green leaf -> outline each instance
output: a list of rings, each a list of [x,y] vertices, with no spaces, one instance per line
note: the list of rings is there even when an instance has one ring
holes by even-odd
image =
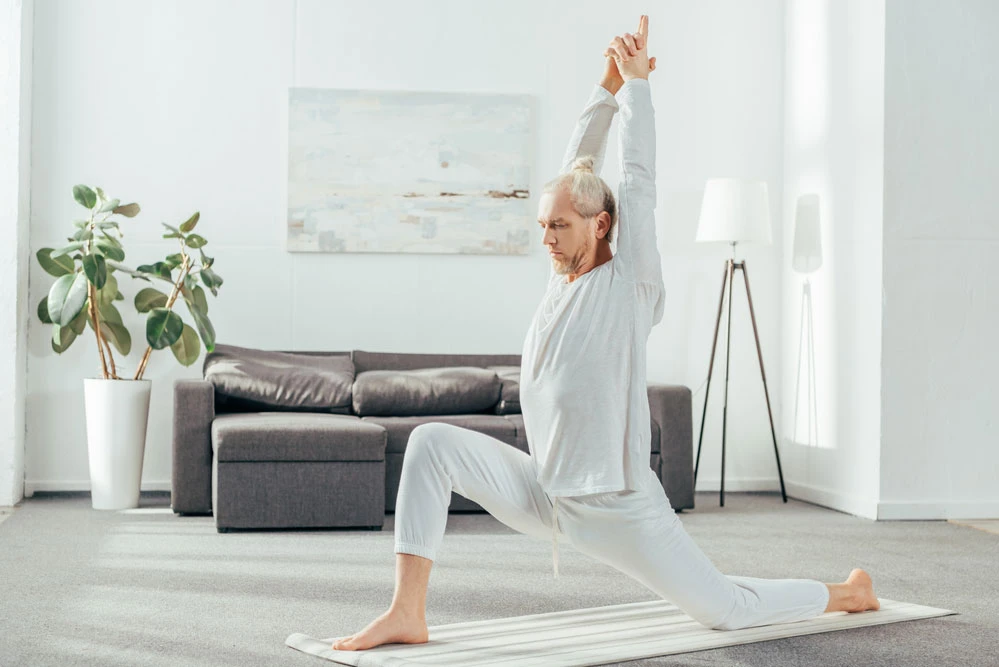
[[[105,320],[101,322],[101,334],[123,355],[128,355],[131,348],[131,337],[127,329],[120,323]]]
[[[214,262],[214,258],[209,257],[205,254],[203,250],[199,250],[201,257],[201,262],[203,267],[207,268],[211,267]]]
[[[114,214],[119,214],[131,218],[136,216],[140,211],[140,207],[136,202],[116,207],[113,211]]]
[[[93,238],[93,232],[88,228],[84,228],[77,231],[73,236],[73,240],[78,241],[87,241]]]
[[[77,185],[73,187],[74,199],[83,206],[88,209],[93,209],[97,201],[97,194],[86,185]]]
[[[147,319],[146,328],[146,339],[149,345],[156,350],[163,349],[173,344],[181,335],[184,324],[180,316],[164,308],[154,308]]]
[[[75,250],[78,250],[84,247],[86,243],[82,241],[73,241],[68,245],[56,250],[53,250],[50,254],[50,258],[54,259],[57,257],[65,255]]]
[[[101,244],[111,245],[117,248],[121,249],[122,247],[120,240],[116,236],[108,234],[104,231],[100,231],[101,236],[97,242]]]
[[[175,268],[183,263],[183,255],[180,253],[177,253],[169,255],[165,258],[165,263],[169,265],[171,269]]]
[[[88,309],[85,307],[80,310],[80,312],[69,325],[69,328],[78,336],[84,333],[89,318]]]
[[[114,199],[105,202],[98,210],[97,213],[102,213],[112,211],[118,207],[120,203],[120,199]]]
[[[223,279],[210,268],[204,268],[199,272],[203,283],[210,289],[214,296],[217,296],[217,290],[223,284]]]
[[[147,274],[120,264],[112,260],[108,260],[108,264],[115,270],[124,272],[135,278],[141,279],[147,282],[150,282],[150,278]],[[166,279],[170,282],[173,280]]]
[[[204,313],[207,314],[209,309],[208,304],[204,290],[199,286],[195,286],[193,291],[195,306]]]
[[[197,333],[189,325],[184,324],[181,336],[171,345],[171,349],[179,362],[184,366],[189,366],[196,362],[200,355],[200,344]]]
[[[103,321],[119,324],[123,324],[122,316],[115,306],[110,302],[101,302],[98,307],[100,318]]]
[[[98,254],[88,254],[83,257],[82,263],[84,270],[88,279],[98,290],[102,289],[107,279],[107,268],[105,260],[103,256]]]
[[[161,223],[161,224],[174,234],[182,236],[184,235],[181,232],[177,227],[170,225],[166,223]]]
[[[165,294],[153,288],[144,288],[137,293],[134,300],[134,305],[138,312],[143,313],[147,312],[155,308],[161,308],[165,306],[169,297]]]
[[[207,244],[207,240],[199,235],[195,234],[190,234],[186,239],[186,244],[191,248],[201,248]]]
[[[50,342],[54,351],[59,354],[65,351],[74,341],[78,335],[69,327],[61,327],[58,325],[54,325],[53,330],[53,335]]]
[[[102,201],[106,201],[109,199],[108,198],[102,188],[98,187],[95,188],[95,189],[100,200]]]
[[[48,298],[46,295],[39,304],[37,310],[37,314],[40,320],[45,324],[52,324],[52,321],[48,313],[48,308],[47,304]]]
[[[42,268],[51,275],[58,277],[71,273],[75,270],[75,262],[69,257],[64,254],[55,258],[51,258],[52,248],[43,248],[37,251],[36,256]]]
[[[125,299],[124,295],[119,291],[117,291],[113,299],[115,301],[120,301]]]
[[[185,233],[189,233],[194,229],[200,218],[200,212],[195,212],[192,216],[179,227],[179,231]]]
[[[98,291],[98,298],[99,304],[106,303],[111,303],[118,291],[118,285],[117,280],[113,274],[109,273],[104,287]]]
[[[67,274],[57,279],[50,289],[47,302],[50,320],[55,324],[62,326],[66,326],[73,320],[83,307],[88,295],[88,279],[86,275],[82,273]]]
[[[194,320],[203,341],[208,352],[214,351],[216,336],[214,328],[207,316],[207,310],[208,306],[204,291],[200,286],[196,286],[195,290],[192,292],[185,287],[182,291],[189,310]]]
[[[125,253],[121,248],[101,240],[95,244],[95,250],[108,259],[111,259],[117,261],[123,261],[125,257]]]
[[[169,280],[172,280],[171,267],[164,262],[156,262],[151,265],[141,265],[136,268],[136,271],[143,273],[153,274]]]
[[[116,228],[120,229],[119,224],[114,221],[104,221],[95,223],[95,227],[102,230],[110,228]]]

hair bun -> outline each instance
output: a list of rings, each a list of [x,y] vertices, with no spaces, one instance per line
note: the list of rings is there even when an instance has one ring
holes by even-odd
[[[572,171],[581,171],[593,173],[594,159],[592,156],[583,156],[585,157],[580,157],[575,160],[572,166]]]

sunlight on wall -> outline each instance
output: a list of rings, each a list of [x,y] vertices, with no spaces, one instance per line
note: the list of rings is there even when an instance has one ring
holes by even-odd
[[[829,21],[827,0],[797,2],[788,8],[788,34],[793,35],[788,51],[791,61],[787,83],[790,151],[798,176],[785,184],[786,219],[785,238],[786,247],[793,248],[798,197],[806,192],[818,195],[822,254],[822,265],[810,274],[790,273],[797,297],[787,321],[798,322],[793,346],[786,351],[785,361],[798,371],[788,392],[792,394],[784,420],[787,441],[802,446],[834,449],[837,441],[837,413],[840,364],[837,360],[836,311],[836,269],[833,239],[837,224],[833,211],[834,204],[828,171],[830,100]],[[809,360],[813,364],[809,378]],[[811,302],[810,312],[803,312]]]

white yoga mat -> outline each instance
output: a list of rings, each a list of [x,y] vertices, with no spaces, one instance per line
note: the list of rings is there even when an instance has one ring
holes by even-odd
[[[810,620],[730,631],[711,630],[698,623],[670,603],[660,600],[429,627],[429,642],[424,644],[389,644],[363,651],[332,650],[331,645],[335,638],[317,639],[298,632],[290,635],[285,642],[289,647],[340,664],[361,667],[400,667],[420,665],[473,667],[487,665],[498,667],[581,667],[725,647],[740,644],[875,625],[950,615],[958,612],[880,598],[881,610],[860,613],[830,612]]]

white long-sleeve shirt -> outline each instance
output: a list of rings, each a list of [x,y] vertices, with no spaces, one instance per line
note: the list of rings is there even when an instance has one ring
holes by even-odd
[[[663,316],[664,288],[655,231],[655,130],[649,83],[643,78],[625,82],[616,98],[600,85],[595,87],[576,125],[564,157],[561,172],[568,171],[577,157],[593,155],[595,174],[600,174],[613,115],[620,109],[619,146],[621,177],[618,195],[617,251],[612,259],[569,282],[551,268],[546,293],[531,322],[522,353],[520,399],[530,453],[538,471],[538,482],[553,500],[553,567],[558,577],[558,497],[636,489],[649,471],[651,448],[650,419],[646,375],[646,343],[651,329]]]
[[[611,260],[567,283],[567,277],[551,271],[546,293],[531,322],[522,353],[520,398],[529,448],[538,470],[538,482],[551,497],[581,495],[638,488],[650,465],[651,438],[646,373],[646,344],[651,328],[663,317],[664,287],[656,239],[654,209],[656,204],[654,111],[647,79],[627,81],[615,97],[602,87],[596,85],[578,121],[563,160],[562,172],[568,171],[576,157],[593,155],[595,173],[599,174],[606,149],[608,131],[616,111],[621,110],[619,133],[621,179],[618,194],[617,252]]]

